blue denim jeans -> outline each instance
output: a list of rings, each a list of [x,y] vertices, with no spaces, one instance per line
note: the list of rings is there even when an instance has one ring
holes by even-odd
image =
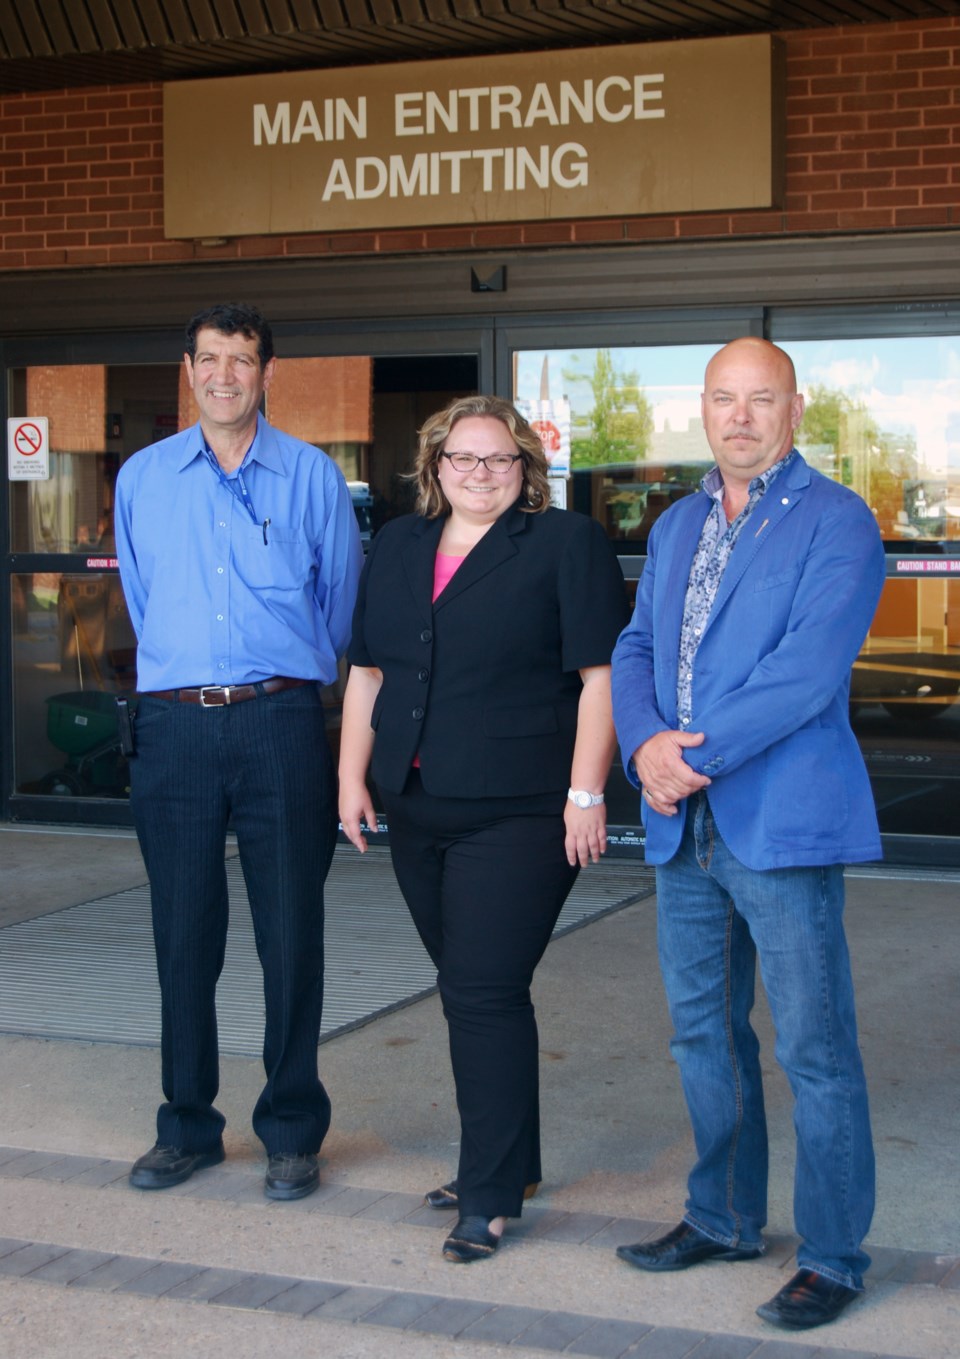
[[[689,1177],[685,1220],[714,1240],[727,1245],[757,1244],[766,1221],[768,1147],[758,1041],[748,1018],[753,1007],[757,957],[776,1031],[775,1055],[792,1088],[797,1146],[794,1194],[795,1227],[801,1238],[797,1264],[857,1290],[870,1260],[861,1247],[873,1213],[875,1168],[865,1081],[857,1040],[852,979],[842,919],[844,900],[842,869],[839,865],[763,871],[749,869],[733,856],[719,835],[704,792],[690,798],[683,841],[673,860],[657,868],[659,955],[674,1031],[671,1049],[679,1066],[699,1158]]]

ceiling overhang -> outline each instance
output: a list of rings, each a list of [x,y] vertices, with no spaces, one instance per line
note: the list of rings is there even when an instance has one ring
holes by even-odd
[[[960,16],[960,0],[0,0],[0,93],[184,79],[579,46],[798,30],[846,25]]]

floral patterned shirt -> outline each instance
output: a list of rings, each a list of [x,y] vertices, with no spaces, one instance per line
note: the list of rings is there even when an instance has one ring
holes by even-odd
[[[722,577],[742,529],[772,482],[797,455],[795,448],[749,483],[747,504],[732,523],[728,523],[723,507],[723,481],[719,468],[715,466],[701,481],[702,488],[713,501],[691,566],[685,599],[680,639],[678,681],[678,714],[680,728],[688,727],[692,719],[692,697],[694,664],[703,631],[710,614]]]

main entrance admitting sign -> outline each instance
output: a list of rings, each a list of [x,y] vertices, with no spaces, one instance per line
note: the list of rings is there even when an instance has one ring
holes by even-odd
[[[170,237],[235,236],[764,208],[777,205],[782,191],[782,50],[774,38],[763,36],[653,44],[172,83],[164,88],[165,233]],[[200,143],[216,154],[197,154]]]

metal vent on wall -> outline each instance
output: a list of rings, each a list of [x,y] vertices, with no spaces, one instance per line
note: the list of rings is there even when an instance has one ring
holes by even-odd
[[[143,885],[7,927],[0,932],[0,1033],[152,1046],[159,1044],[160,1007],[153,951],[148,887]],[[394,877],[388,851],[372,848],[361,860],[352,849],[339,848],[326,885],[324,1041],[433,992],[436,975],[411,922]],[[239,859],[226,862],[232,915],[225,964],[218,989],[217,1004],[221,1051],[236,1055],[258,1056],[262,1049],[263,1021],[262,981]],[[647,896],[654,891],[653,871],[633,862],[619,861],[593,866],[582,873],[562,912],[554,937]]]

